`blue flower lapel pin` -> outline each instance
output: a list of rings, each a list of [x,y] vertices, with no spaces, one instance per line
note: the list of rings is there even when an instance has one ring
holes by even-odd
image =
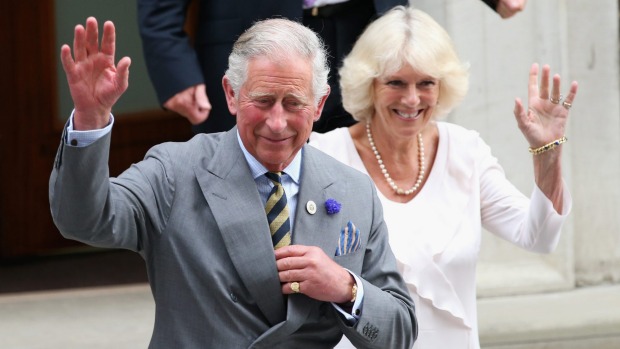
[[[330,215],[335,214],[339,212],[341,208],[341,204],[337,201],[331,198],[326,200],[325,205],[326,211],[328,215]]]

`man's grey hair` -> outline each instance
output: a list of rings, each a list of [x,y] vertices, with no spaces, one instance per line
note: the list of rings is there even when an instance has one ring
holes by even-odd
[[[327,54],[323,43],[316,33],[299,23],[285,19],[277,18],[257,22],[240,36],[235,43],[228,60],[228,68],[225,74],[229,81],[234,92],[238,97],[241,86],[246,82],[248,64],[251,59],[258,57],[266,57],[270,59],[287,62],[294,56],[305,58],[312,61],[313,71],[313,90],[315,106],[321,98],[328,93],[328,80],[329,68],[327,64]]]

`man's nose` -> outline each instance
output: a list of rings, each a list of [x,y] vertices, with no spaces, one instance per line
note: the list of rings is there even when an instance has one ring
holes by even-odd
[[[271,129],[272,132],[280,132],[286,128],[287,124],[286,114],[284,109],[282,105],[277,102],[270,110],[266,122],[267,126]]]

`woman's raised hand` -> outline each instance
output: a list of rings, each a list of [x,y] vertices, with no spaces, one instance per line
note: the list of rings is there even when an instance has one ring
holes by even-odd
[[[569,111],[574,101],[578,88],[577,82],[573,81],[570,86],[568,94],[564,97],[560,92],[561,84],[561,77],[556,73],[552,78],[552,82],[550,85],[550,68],[547,64],[542,67],[542,76],[540,80],[540,87],[538,82],[539,66],[535,62],[531,67],[529,75],[528,94],[528,106],[526,110],[522,102],[518,97],[515,101],[514,113],[519,127],[532,148],[537,148],[554,141],[560,139],[565,136],[565,128]]]

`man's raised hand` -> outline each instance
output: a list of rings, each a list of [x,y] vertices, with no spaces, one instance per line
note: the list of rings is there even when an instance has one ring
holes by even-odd
[[[116,66],[114,61],[115,49],[115,31],[114,24],[110,21],[104,22],[101,46],[99,48],[97,19],[90,17],[86,20],[86,28],[79,24],[75,28],[72,58],[71,53],[71,48],[66,44],[61,47],[61,59],[75,108],[74,119],[74,130],[88,130],[104,128],[109,122],[109,117],[112,107],[128,87],[129,68],[131,61],[129,57],[123,57]]]

